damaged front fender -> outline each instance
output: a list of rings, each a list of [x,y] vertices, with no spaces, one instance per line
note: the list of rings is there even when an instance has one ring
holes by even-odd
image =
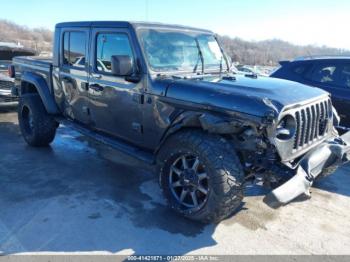
[[[326,141],[305,155],[301,160],[298,167],[297,167],[295,176],[274,190],[264,198],[264,202],[273,207],[277,207],[286,204],[302,194],[306,194],[309,195],[309,190],[317,176],[331,168],[334,169],[348,161],[350,156],[350,132],[348,132],[341,137],[337,137],[331,140]]]

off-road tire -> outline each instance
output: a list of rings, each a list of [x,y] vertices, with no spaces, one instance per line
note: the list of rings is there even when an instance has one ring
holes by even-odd
[[[160,178],[160,185],[164,195],[172,209],[190,219],[206,223],[217,223],[233,214],[241,205],[243,198],[244,173],[239,159],[232,144],[220,136],[208,134],[199,130],[194,129],[184,130],[169,137],[164,144],[159,152],[157,161]],[[209,187],[207,199],[204,205],[198,210],[185,209],[174,196],[171,191],[169,178],[171,165],[175,158],[182,154],[196,154],[204,163],[208,175]]]
[[[21,132],[24,139],[30,146],[38,147],[42,147],[47,146],[54,140],[58,124],[52,116],[48,114],[45,108],[39,95],[37,94],[25,94],[20,96],[18,110],[18,119]]]

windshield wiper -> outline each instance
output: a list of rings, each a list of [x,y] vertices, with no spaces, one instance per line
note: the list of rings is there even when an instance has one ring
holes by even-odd
[[[200,73],[204,74],[204,59],[202,51],[200,47],[199,42],[197,38],[195,38],[197,49],[198,47],[198,54],[199,58],[193,70],[193,73],[196,73],[198,66],[199,60],[201,61],[202,65],[202,72]]]
[[[222,54],[220,61],[220,67],[219,76],[221,79],[223,68],[223,56]]]

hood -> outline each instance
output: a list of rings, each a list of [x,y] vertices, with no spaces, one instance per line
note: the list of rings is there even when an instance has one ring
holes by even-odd
[[[262,77],[254,78],[235,75],[236,80],[228,80],[216,78],[208,78],[204,80],[186,79],[177,80],[168,86],[166,95],[167,97],[198,104],[202,104],[210,106],[261,117],[265,116],[267,112],[272,110],[279,114],[285,107],[296,104],[315,99],[319,97],[328,95],[328,93],[320,89],[287,80],[276,79],[267,77]]]

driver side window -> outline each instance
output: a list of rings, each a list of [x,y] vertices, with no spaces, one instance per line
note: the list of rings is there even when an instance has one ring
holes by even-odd
[[[111,62],[111,57],[115,55],[127,55],[133,58],[132,48],[127,34],[123,33],[98,33],[96,40],[96,59],[95,63],[97,71],[101,73],[112,73]]]

